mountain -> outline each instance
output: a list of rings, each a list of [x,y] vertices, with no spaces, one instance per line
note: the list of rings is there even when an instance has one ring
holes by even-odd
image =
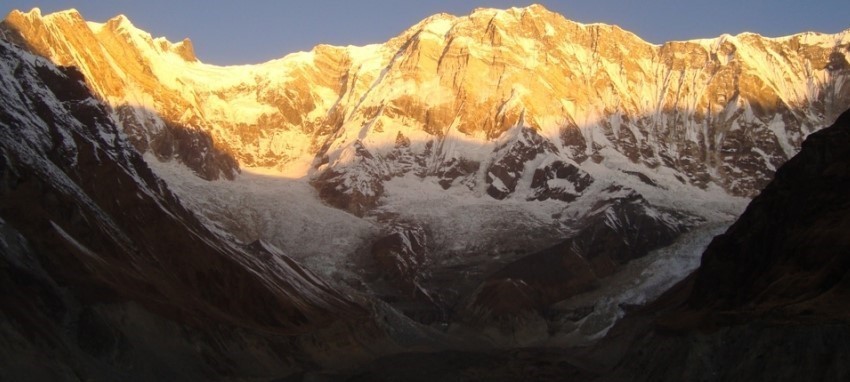
[[[380,296],[422,322],[456,322],[467,312],[492,310],[472,302],[494,273],[509,275],[527,255],[570,243],[587,232],[641,233],[619,246],[630,255],[599,256],[576,293],[600,286],[596,281],[618,271],[623,264],[673,242],[681,233],[731,220],[782,163],[795,153],[805,136],[831,121],[850,101],[847,87],[850,32],[828,35],[810,33],[771,39],[752,34],[652,45],[615,26],[578,24],[538,6],[505,10],[479,9],[464,18],[443,14],[429,17],[386,43],[361,47],[321,47],[257,65],[220,67],[199,62],[188,39],[176,44],[138,29],[123,15],[102,23],[87,22],[74,10],[42,16],[39,10],[10,12],[0,28],[7,39],[62,66],[78,68],[91,91],[110,106],[110,117],[155,170],[208,227],[228,240],[246,244],[260,239],[277,247],[336,286]],[[180,163],[206,182],[194,179],[174,163]],[[403,249],[397,243],[419,242]]]
[[[382,44],[359,47],[322,46],[261,64],[221,67],[199,61],[188,38],[176,44],[136,28],[125,15],[100,23],[88,22],[75,10],[53,13],[11,11],[0,27],[8,55],[3,80],[9,92],[7,114],[7,147],[41,147],[14,155],[36,163],[53,163],[72,180],[45,176],[52,188],[74,183],[83,190],[56,203],[30,192],[7,223],[39,254],[59,243],[80,243],[83,263],[97,268],[89,278],[192,332],[197,323],[183,317],[208,317],[227,328],[287,334],[285,349],[308,355],[287,365],[292,372],[339,362],[350,365],[403,349],[434,350],[455,339],[488,349],[494,347],[588,345],[605,335],[630,306],[647,303],[695,269],[704,246],[731,223],[811,134],[835,120],[850,103],[850,30],[831,35],[810,32],[776,39],[752,34],[653,45],[613,25],[575,23],[538,5],[507,10],[477,9],[468,16],[434,15]],[[108,223],[89,217],[104,233],[84,233],[75,215],[28,220],[30,210],[58,213],[55,205],[89,203],[91,199]],[[98,110],[77,115],[26,98],[65,91],[51,88],[67,82],[74,96]],[[66,136],[88,136],[94,146],[119,152],[105,161],[99,152],[83,162]],[[191,273],[202,267],[237,279],[207,289],[211,276]],[[123,255],[102,265],[85,254],[100,253],[101,245]],[[27,71],[58,72],[72,81],[20,74]],[[81,268],[60,264],[70,274],[48,274],[63,283]],[[16,136],[15,126],[38,126],[31,136]],[[173,277],[154,277],[163,266],[175,267]],[[41,244],[41,232],[60,232],[66,232]],[[132,195],[138,192],[154,201],[140,206]],[[215,339],[231,329],[202,335]],[[187,256],[171,255],[183,247]]]
[[[0,301],[0,370],[11,380],[150,379],[193,380],[232,375],[269,379],[316,367],[343,367],[338,353],[380,354],[396,346],[396,336],[405,336],[405,343],[416,343],[417,331],[362,296],[352,296],[335,289],[275,247],[260,241],[244,245],[220,239],[183,205],[163,181],[155,175],[110,116],[110,108],[89,92],[82,74],[72,67],[61,67],[0,40],[0,105],[0,281],[3,291]]]
[[[846,88],[848,32],[831,35],[809,33],[774,39],[753,34],[653,45],[615,26],[577,24],[539,6],[506,10],[480,9],[465,17],[436,14],[383,44],[344,48],[323,46],[258,65],[218,67],[201,63],[193,56],[189,40],[174,44],[137,29],[122,15],[103,24],[87,23],[75,10],[44,16],[38,11],[9,13],[3,25],[7,35],[60,65],[79,67],[93,90],[113,107],[135,146],[165,159],[176,154],[204,178],[233,177],[235,163],[220,158],[228,154],[242,166],[274,167],[294,176],[310,176],[323,197],[333,205],[361,214],[378,203],[386,179],[407,174],[437,179],[443,187],[479,188],[500,199],[516,192],[518,183],[528,182],[535,170],[549,171],[550,162],[560,161],[588,172],[587,159],[605,164],[622,159],[650,177],[667,168],[680,182],[704,188],[714,183],[733,195],[754,196],[777,167],[795,153],[804,137],[841,112],[849,94]],[[198,142],[195,150],[207,150],[207,158],[192,152],[186,141],[200,138],[176,136],[169,124],[207,132],[213,142]],[[558,190],[571,190],[578,196],[584,187],[569,179]],[[540,185],[518,197],[543,197]],[[514,147],[518,137],[530,138],[531,148]]]

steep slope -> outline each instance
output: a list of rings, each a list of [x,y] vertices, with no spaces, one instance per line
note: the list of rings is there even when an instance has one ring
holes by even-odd
[[[193,59],[179,53],[191,52],[190,42],[173,45],[159,38],[155,43],[148,35],[146,40],[125,18],[116,18],[101,26],[88,25],[76,11],[61,12],[43,17],[37,9],[27,15],[12,11],[4,24],[5,39],[27,47],[34,52],[49,58],[58,66],[74,66],[84,75],[91,90],[111,106],[110,117],[120,125],[140,152],[152,151],[162,160],[176,158],[206,179],[217,179],[220,175],[231,179],[238,170],[238,164],[230,155],[214,146],[209,131],[190,118],[180,118],[183,111],[192,110],[193,101],[162,85],[162,80],[151,71],[153,63],[147,55],[156,47],[174,55],[178,59]],[[167,67],[169,62],[161,62],[159,67]]]
[[[222,240],[203,225],[152,171],[110,118],[109,109],[90,93],[81,74],[73,68],[62,68],[0,40],[0,215],[0,342],[4,343],[0,364],[5,378],[16,380],[68,380],[91,379],[149,380],[154,379],[181,380],[215,379],[229,377],[271,379],[314,367],[335,367],[397,347],[385,328],[415,344],[417,329],[361,298],[355,300],[331,287],[276,248],[260,241],[245,246]]]

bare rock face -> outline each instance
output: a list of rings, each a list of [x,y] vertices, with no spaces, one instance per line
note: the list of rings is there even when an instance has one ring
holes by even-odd
[[[372,277],[378,279],[371,282],[383,300],[389,301],[401,312],[419,322],[427,324],[434,324],[446,320],[444,304],[423,284],[431,275],[432,258],[428,246],[428,237],[424,228],[415,224],[394,221],[390,232],[376,240],[370,248],[370,254],[376,268]]]
[[[542,137],[535,130],[528,128],[520,128],[516,133],[516,137],[512,137],[509,141],[495,148],[494,153],[498,152],[488,170],[486,179],[488,183],[487,193],[495,199],[503,199],[515,191],[520,178],[523,174],[526,163],[533,161],[540,155],[544,154],[555,155],[558,151],[556,146]]]
[[[849,226],[845,193],[850,187],[850,113],[845,113],[830,127],[808,137],[801,152],[782,166],[770,184],[754,199],[745,212],[727,233],[716,238],[704,254],[701,269],[695,276],[693,291],[688,301],[689,306],[710,307],[715,310],[742,310],[757,316],[765,310],[792,315],[802,314],[803,309],[813,316],[845,315],[833,309],[828,301],[843,298],[844,281],[850,269],[850,243],[843,233]]]
[[[400,227],[399,229],[379,239],[372,245],[371,253],[375,260],[383,271],[383,276],[393,279],[400,284],[404,285],[409,294],[413,295],[417,292],[420,275],[427,260],[426,236],[422,229],[417,227]]]
[[[589,187],[593,182],[592,177],[588,174],[580,169],[576,165],[557,160],[537,168],[534,173],[531,185],[533,192],[528,198],[532,200],[541,200],[554,199],[569,202],[573,201],[579,197],[583,191]]]
[[[2,142],[3,246],[26,257],[5,256],[3,287],[26,294],[30,284],[39,297],[32,308],[16,316],[11,336],[27,337],[31,327],[19,322],[63,322],[50,333],[83,333],[66,343],[112,366],[128,355],[125,344],[139,344],[148,328],[205,339],[182,342],[192,373],[242,376],[246,370],[266,370],[256,380],[286,374],[268,364],[310,353],[281,367],[289,371],[312,362],[334,362],[345,349],[366,360],[380,352],[369,346],[388,331],[406,335],[419,332],[396,311],[425,322],[446,324],[447,317],[524,337],[551,329],[550,308],[562,300],[597,287],[601,280],[704,220],[719,219],[710,209],[737,196],[754,197],[806,138],[836,118],[850,101],[850,32],[767,38],[752,34],[653,45],[615,26],[577,24],[538,6],[506,10],[478,9],[468,16],[435,15],[384,43],[362,47],[323,46],[258,65],[219,67],[198,61],[189,40],[173,43],[140,30],[122,15],[101,24],[86,22],[76,10],[47,15],[14,11],[2,22],[4,95],[0,112],[6,131]],[[350,285],[365,292],[387,291],[383,303],[354,303],[267,243],[281,225],[265,225],[264,206],[227,211],[223,219],[254,222],[243,243],[227,242],[209,232],[216,219],[197,220],[144,163],[178,160],[204,179],[235,179],[240,167],[257,167],[313,187],[322,202],[351,213],[382,235],[359,240],[351,251],[381,277]],[[694,308],[657,324],[667,331],[687,330],[713,319],[725,322],[766,312],[816,312],[815,317],[841,318],[816,301],[840,296],[845,265],[839,253],[813,255],[831,266],[790,257],[770,262],[761,250],[807,253],[805,239],[825,248],[843,228],[840,216],[832,216],[835,227],[807,219],[805,203],[779,198],[771,207],[791,206],[788,216],[818,229],[793,228],[810,236],[755,232],[761,244],[741,244],[748,234],[725,236],[705,262],[706,271],[690,281],[692,304],[717,310],[704,316]],[[208,344],[218,341],[226,349],[256,348],[261,365],[241,363],[234,354]],[[747,218],[750,225],[768,227],[781,217],[766,213]],[[379,220],[383,213],[403,216],[412,224],[399,226]],[[4,312],[25,303],[15,296],[3,296]],[[840,197],[813,189],[812,194],[841,206]],[[335,317],[362,317],[368,312],[378,320],[340,321]],[[795,293],[799,286],[822,287],[812,295]],[[840,150],[822,142],[824,158]],[[172,379],[173,375],[143,375],[139,379]],[[51,62],[20,52],[6,40]],[[777,196],[794,190],[772,185]],[[735,310],[756,305],[757,313]],[[210,371],[215,363],[231,365]]]
[[[168,46],[177,54],[186,61],[191,62],[198,60],[195,54],[193,44],[189,38],[186,38],[179,43],[171,45],[165,44],[164,45]]]
[[[239,172],[239,165],[228,148],[216,143],[212,133],[185,112],[192,109],[193,100],[187,100],[175,90],[165,87],[151,69],[155,65],[148,54],[149,50],[165,53],[173,53],[185,62],[195,62],[193,47],[188,39],[174,45],[164,39],[154,39],[140,34],[125,16],[119,16],[93,30],[77,11],[72,10],[45,16],[35,11],[26,14],[14,11],[9,14],[0,27],[7,39],[28,48],[35,53],[50,58],[56,65],[76,67],[86,77],[86,83],[93,92],[113,108],[112,119],[121,126],[136,149],[142,152],[151,152],[161,160],[178,160],[196,172],[198,176],[210,180],[222,178],[231,179]],[[86,51],[81,56],[78,51]]]
[[[195,59],[190,42],[173,43],[138,29],[123,15],[101,24],[88,23],[75,11],[47,14],[11,12],[1,26],[5,37],[60,65],[77,67],[89,89],[110,107],[109,115],[137,150],[163,161],[179,160],[205,179],[234,178],[240,166],[278,170],[287,177],[310,182],[323,202],[368,220],[381,213],[393,181],[417,179],[424,185],[437,184],[452,198],[462,194],[478,206],[481,198],[491,198],[504,206],[527,203],[529,227],[512,242],[495,237],[499,230],[465,247],[457,237],[440,242],[446,255],[470,256],[478,261],[459,260],[476,272],[466,283],[473,285],[490,277],[484,253],[504,255],[492,267],[513,263],[529,253],[511,253],[515,243],[527,243],[535,232],[547,233],[538,242],[564,241],[580,231],[602,239],[609,247],[575,241],[575,277],[514,283],[505,291],[531,288],[535,303],[544,306],[567,294],[590,288],[592,281],[696,224],[692,216],[658,202],[688,194],[753,197],[785,160],[794,155],[805,137],[834,119],[850,100],[849,32],[827,35],[809,33],[773,39],[751,34],[653,45],[615,26],[577,24],[538,6],[505,10],[479,9],[467,16],[437,15],[426,19],[385,43],[363,47],[322,46],[263,64],[221,68]],[[610,214],[624,225],[609,231],[595,207],[608,206],[606,187],[639,189],[647,198],[611,207]],[[534,205],[563,202],[563,211],[536,211]],[[458,207],[450,218],[464,216]],[[660,211],[660,221],[647,211]],[[555,256],[539,264],[557,263]],[[397,248],[383,254],[405,252]]]
[[[362,380],[402,379],[426,381],[436,378],[557,381],[566,379],[604,381],[749,381],[753,380],[794,381],[802,380],[843,381],[850,377],[850,354],[847,306],[848,243],[846,234],[850,217],[846,196],[850,190],[850,110],[833,125],[806,138],[801,152],[777,170],[776,177],[753,201],[737,223],[715,239],[703,255],[703,263],[696,273],[647,306],[630,311],[601,342],[587,349],[528,348],[486,352],[444,352],[387,357],[362,368],[357,375]],[[535,305],[523,280],[510,280],[494,286],[480,297],[492,301],[493,310],[502,312]]]

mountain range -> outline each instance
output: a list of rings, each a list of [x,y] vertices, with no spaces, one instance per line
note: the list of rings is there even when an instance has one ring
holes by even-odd
[[[615,346],[611,336],[650,321],[639,314],[617,323],[634,306],[647,304],[672,287],[654,306],[667,313],[676,290],[692,289],[686,308],[659,321],[664,330],[687,331],[713,320],[730,325],[725,313],[750,306],[812,297],[801,290],[825,290],[845,273],[825,274],[812,264],[797,277],[763,273],[765,267],[780,272],[798,260],[772,260],[772,248],[752,259],[719,248],[749,223],[738,222],[711,244],[697,273],[702,250],[758,196],[742,218],[767,228],[774,219],[803,219],[809,208],[781,217],[748,217],[755,203],[782,189],[779,168],[799,152],[807,136],[834,122],[850,103],[850,30],[832,35],[809,32],[775,39],[752,34],[653,45],[613,25],[575,23],[538,5],[506,10],[478,9],[467,16],[433,15],[384,43],[360,47],[323,46],[257,65],[220,67],[199,61],[188,38],[176,44],[136,28],[125,15],[94,24],[72,10],[52,14],[12,11],[0,25],[2,70],[3,240],[4,325],[6,369],[25,377],[41,353],[59,360],[35,379],[71,379],[74,374],[109,379],[269,378],[313,370],[352,370],[388,355],[410,351],[474,350],[550,346]],[[578,357],[567,362],[582,374],[607,361]],[[815,247],[834,254],[823,261],[844,264],[831,236]],[[630,355],[617,373],[634,373],[642,355]]]

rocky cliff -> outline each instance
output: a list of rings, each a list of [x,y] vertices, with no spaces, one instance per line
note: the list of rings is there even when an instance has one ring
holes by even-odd
[[[850,245],[846,233],[850,226],[850,205],[846,202],[850,186],[850,110],[837,119],[834,125],[808,136],[800,153],[779,169],[774,180],[751,202],[743,216],[724,233],[716,237],[704,252],[701,265],[692,275],[646,306],[634,307],[598,344],[582,348],[528,348],[491,352],[451,352],[392,356],[363,367],[352,380],[402,380],[420,381],[450,378],[461,381],[489,380],[504,381],[670,381],[697,380],[706,381],[797,380],[844,381],[850,376],[850,355],[847,306]]]

